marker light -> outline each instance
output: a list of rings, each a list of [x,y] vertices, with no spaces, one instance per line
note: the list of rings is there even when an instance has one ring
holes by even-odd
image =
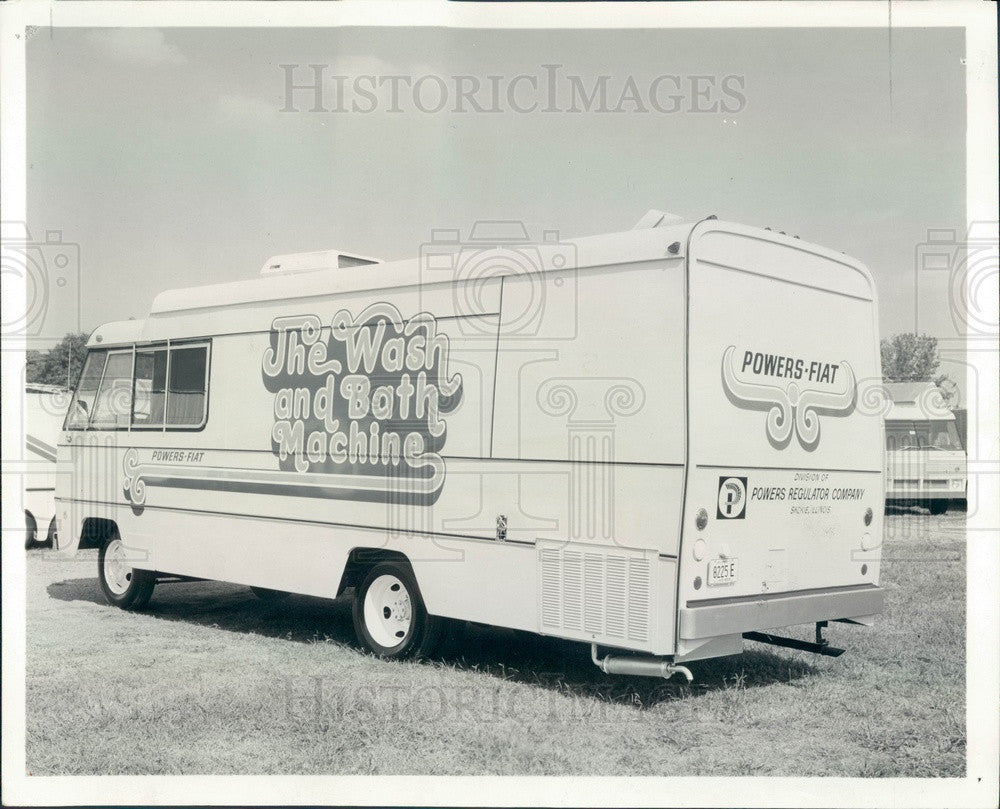
[[[708,518],[708,512],[703,508],[698,511],[696,518],[696,526],[698,530],[703,530],[707,526]]]
[[[867,526],[871,525],[873,517],[873,511],[871,508],[867,508],[864,514],[864,524]]]

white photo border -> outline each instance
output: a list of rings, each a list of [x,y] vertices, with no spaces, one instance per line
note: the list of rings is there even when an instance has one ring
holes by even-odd
[[[1000,525],[997,491],[968,520],[968,576],[966,665],[968,757],[966,778],[918,779],[667,777],[142,776],[28,777],[25,772],[25,557],[13,492],[3,489],[3,672],[2,797],[6,805],[220,804],[435,805],[533,805],[650,806],[767,805],[777,807],[897,805],[915,807],[996,805],[1000,684],[1000,543],[992,526]],[[957,27],[965,29],[967,98],[967,220],[997,222],[997,65],[995,5],[977,2],[875,3],[867,2],[701,3],[534,3],[356,2],[326,3],[286,2],[49,2],[25,0],[0,7],[0,89],[2,154],[0,200],[5,220],[26,220],[26,103],[25,26],[82,27],[214,27],[445,26],[475,28],[737,28],[742,27],[879,28],[892,27]],[[21,445],[21,354],[2,351],[3,456],[15,457]],[[978,417],[978,457],[992,459],[989,474],[998,475],[998,400],[986,397]],[[969,352],[970,384],[985,390],[999,390],[997,352]],[[5,277],[2,299],[3,321],[9,323],[24,305],[24,280]],[[983,318],[1000,319],[997,294],[979,296],[995,308]]]

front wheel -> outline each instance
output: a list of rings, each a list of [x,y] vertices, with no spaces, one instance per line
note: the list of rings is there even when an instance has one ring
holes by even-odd
[[[355,630],[359,642],[367,649],[380,657],[394,659],[429,656],[440,641],[443,625],[442,619],[427,614],[414,576],[407,564],[390,561],[378,564],[368,571],[355,593],[352,610]]]
[[[141,610],[149,603],[156,581],[155,574],[150,571],[136,569],[131,566],[127,551],[119,536],[115,533],[106,540],[100,550],[98,560],[98,572],[101,589],[110,604],[126,610]]]

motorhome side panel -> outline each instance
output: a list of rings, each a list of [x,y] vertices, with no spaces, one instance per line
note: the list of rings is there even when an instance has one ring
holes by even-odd
[[[520,458],[523,489],[544,488],[548,511],[523,511],[518,520],[550,514],[553,530],[536,523],[539,632],[620,647],[667,653],[673,650],[673,611],[684,452],[683,409],[683,371],[684,259],[667,257],[670,240],[664,237],[659,261],[579,272],[576,322],[562,322],[562,340],[537,341],[506,327],[501,333],[494,432],[494,456]],[[560,486],[546,486],[538,477],[542,462],[558,462],[566,478]],[[507,279],[503,304],[526,297],[527,279]]]
[[[653,599],[672,601],[681,482],[680,416],[682,261],[626,269],[599,268],[558,279],[573,284],[571,296],[549,296],[533,333],[524,333],[519,304],[529,292],[515,278],[506,291],[501,315],[499,278],[481,289],[482,311],[470,317],[451,287],[379,291],[379,300],[342,296],[166,314],[149,319],[136,351],[203,337],[211,348],[207,422],[196,430],[134,429],[66,432],[65,439],[82,474],[77,499],[117,523],[138,567],[323,596],[335,595],[347,554],[356,546],[397,550],[410,558],[430,613],[574,637],[572,620],[542,627],[539,610],[553,606],[540,597],[541,548],[587,546],[587,566],[601,565],[601,587],[583,594],[595,605],[579,633],[633,648],[667,651],[673,642],[672,609]],[[436,384],[437,412],[410,413],[406,428],[374,412],[400,393],[401,368],[380,353],[390,339],[406,337],[406,324],[426,310],[419,334],[447,337],[447,345],[425,371]],[[337,321],[340,344],[366,333],[379,356],[373,367],[344,368],[331,383],[329,361],[310,330]],[[423,477],[385,474],[386,435],[423,430]],[[623,283],[645,291],[625,317],[606,307]],[[345,464],[334,455],[364,438],[379,443],[379,465],[361,450]],[[330,411],[330,384],[338,386],[341,406],[359,408],[355,414]],[[547,328],[561,329],[566,339],[551,350]],[[566,386],[577,396],[567,409]],[[616,575],[624,563],[624,584]]]
[[[877,612],[881,609],[877,591],[882,524],[882,421],[879,413],[866,413],[857,398],[858,385],[880,379],[875,293],[866,270],[841,257],[787,238],[708,222],[693,232],[690,258],[689,397],[690,462],[680,562],[680,655],[698,656],[698,647],[721,632],[739,638],[739,632]],[[728,611],[726,620],[718,620],[721,605]]]

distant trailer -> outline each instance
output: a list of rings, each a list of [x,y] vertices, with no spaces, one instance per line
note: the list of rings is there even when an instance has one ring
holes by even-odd
[[[57,446],[71,396],[71,390],[57,386],[27,383],[25,393],[24,425],[26,470],[24,476],[24,506],[26,530],[25,545],[29,549],[39,544],[53,545],[56,530],[55,501]]]
[[[967,455],[958,432],[955,414],[945,407],[939,390],[933,382],[887,383],[892,403],[891,411],[885,416],[886,438],[886,503],[894,505],[916,505],[926,507],[934,514],[944,514],[954,502],[967,498]]]
[[[429,654],[447,618],[511,628],[588,643],[594,660],[605,672],[672,676],[685,661],[740,653],[744,637],[835,655],[819,634],[828,619],[869,624],[884,604],[879,579],[883,502],[883,422],[858,407],[858,380],[881,379],[875,286],[868,271],[854,259],[779,233],[710,219],[694,222],[652,211],[632,230],[565,242],[553,234],[535,244],[517,233],[488,236],[483,222],[465,242],[452,232],[437,233],[419,259],[386,263],[337,251],[277,257],[255,279],[161,293],[146,319],[101,325],[90,337],[87,361],[59,444],[59,458],[75,471],[58,489],[60,550],[99,547],[99,581],[109,602],[131,610],[146,605],[158,580],[194,577],[248,585],[264,599],[293,593],[332,598],[351,588],[358,642],[381,657]],[[816,644],[763,631],[816,623]]]

